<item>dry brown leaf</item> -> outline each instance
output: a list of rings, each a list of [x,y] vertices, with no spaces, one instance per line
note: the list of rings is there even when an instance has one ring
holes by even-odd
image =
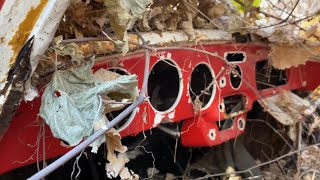
[[[316,55],[320,54],[320,47],[301,47],[296,45],[282,44],[280,45],[274,44],[271,45],[271,50],[269,56],[271,61],[271,65],[279,69],[284,69],[292,67],[295,67],[299,65],[304,64],[314,55]]]
[[[166,25],[158,19],[155,19],[153,20],[155,28],[160,31],[165,31],[166,27]]]
[[[138,26],[140,31],[145,32],[151,31],[151,29],[148,22],[149,20],[150,14],[149,16],[150,12],[146,12],[143,17],[142,20],[139,21]]]
[[[107,101],[110,101],[105,103],[104,104],[104,108],[105,108],[103,113],[106,114],[110,112],[120,110],[125,107],[126,107],[126,104],[124,103],[131,102],[132,102],[132,99],[122,99],[122,101],[120,101],[124,104],[118,103],[111,103],[116,101],[110,99],[108,96],[104,96],[103,99]]]
[[[121,137],[119,133],[113,128],[107,132],[106,134],[107,154],[107,160],[110,162],[106,164],[106,170],[108,179],[109,178],[115,178],[119,176],[120,176],[121,179],[139,179],[139,176],[135,174],[127,168],[126,169],[125,164],[129,162],[129,159],[123,153],[127,152],[127,147],[121,144]],[[119,154],[118,155],[114,152],[118,152]]]
[[[200,101],[199,96],[196,96],[196,97],[193,103],[194,103],[193,107],[194,113],[195,115],[199,114],[199,113],[201,110],[203,103]]]
[[[98,70],[94,73],[94,77],[97,81],[103,83],[101,82],[111,81],[116,79],[121,76],[120,75],[120,74],[113,72],[102,68]]]
[[[188,36],[191,40],[194,40],[196,38],[195,31],[193,27],[193,20],[197,15],[198,13],[196,9],[199,2],[197,1],[199,0],[185,0],[181,1],[178,7],[178,10],[182,13],[180,14],[181,20],[181,21],[179,24],[179,28],[181,28]]]
[[[312,132],[313,133],[314,130],[320,128],[320,117],[319,116],[315,116],[317,117],[314,117],[314,121],[310,126],[309,134],[310,136]]]
[[[82,51],[83,55],[87,57],[87,56],[94,55],[104,54],[112,52],[115,52],[116,50],[114,43],[113,43],[109,41],[90,41],[92,42],[87,42],[80,45],[79,44],[79,49]]]
[[[194,26],[197,28],[203,28],[208,24],[207,20],[199,16],[197,16],[194,20]]]
[[[179,17],[177,13],[172,13],[170,14],[170,18],[168,18],[165,22],[167,26],[167,30],[170,31],[174,31],[176,30],[178,25]]]
[[[78,45],[76,43],[64,44],[60,44],[60,43],[62,40],[62,36],[57,36],[59,37],[54,38],[53,43],[53,47],[51,47],[51,51],[52,50],[59,56],[70,56],[72,62],[77,62],[79,65],[84,59],[84,57],[81,50],[80,50]]]
[[[85,2],[79,1],[73,1],[68,8],[65,14],[64,21],[61,21],[60,25],[57,31],[57,35],[63,35],[65,39],[87,37],[91,37],[99,35],[103,27],[101,25],[106,23],[102,21],[107,21],[105,12],[104,8],[102,4],[96,1]]]
[[[171,180],[178,179],[175,175],[170,173],[166,173],[165,180]]]
[[[107,132],[106,135],[107,152],[107,160],[111,161],[110,162],[115,159],[117,159],[117,157],[115,153],[115,151],[121,153],[125,153],[127,151],[127,147],[123,145],[122,145],[121,141],[121,137],[119,133],[113,128]]]
[[[305,170],[305,169],[309,170],[312,169],[316,171],[316,173],[320,173],[320,165],[318,161],[319,161],[320,149],[316,146],[311,146],[306,149],[302,151],[301,156],[301,168]]]
[[[76,28],[72,25],[74,34],[75,36],[75,38],[80,39],[78,38],[83,38],[84,37],[83,33]]]
[[[107,23],[108,18],[104,17],[96,17],[98,18],[93,18],[94,20],[100,27],[101,29],[104,25],[106,21]]]
[[[118,156],[111,160],[108,161],[110,162],[106,164],[106,169],[107,177],[110,178],[116,178],[120,173],[121,175],[122,170],[125,169],[125,165],[128,161],[129,163],[129,159],[123,156]]]
[[[129,1],[125,0],[105,0],[104,3],[107,11],[109,15],[110,24],[116,35],[118,39],[122,41],[123,42],[119,48],[121,48],[122,54],[126,54],[129,50],[128,45],[127,29],[128,30],[133,26],[137,19],[142,19],[144,14],[146,10],[146,7],[152,3],[152,0],[133,0]]]
[[[182,21],[181,23],[180,21],[179,27],[182,30],[187,34],[190,40],[194,40],[196,37],[195,31],[194,29],[191,21]]]
[[[216,2],[209,0],[202,0],[204,1],[200,1],[199,7],[198,9],[208,17],[211,19],[213,19],[221,16],[225,14],[226,14],[227,9],[225,5],[226,4],[216,4]]]
[[[122,169],[122,170],[119,175],[122,180],[139,180],[139,176],[136,174],[135,174],[127,168],[126,168]]]

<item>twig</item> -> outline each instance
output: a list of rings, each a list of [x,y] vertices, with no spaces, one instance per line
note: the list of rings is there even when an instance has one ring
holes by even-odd
[[[78,170],[78,173],[77,173],[75,178],[74,179],[78,179],[79,174],[80,176],[81,170],[81,169],[79,165],[79,160],[81,157],[84,151],[84,148],[82,151],[76,158],[73,165],[73,169],[70,176],[70,179],[73,179],[73,173],[74,175],[75,169],[76,171],[75,166],[76,166]]]
[[[42,155],[43,155],[42,159],[42,163],[43,167],[41,168],[45,168],[47,166],[46,159],[46,147],[45,138],[46,140],[45,133],[46,129],[45,128],[45,123],[46,122],[42,121],[43,136],[42,140],[43,139],[42,147],[43,149]]]
[[[18,164],[23,164],[31,160],[34,160],[33,156],[36,155],[37,151],[36,149],[33,154],[27,159],[24,161],[15,161],[11,164],[20,163]]]
[[[195,7],[190,3],[185,0],[184,0],[184,4],[185,3],[191,7],[191,8],[195,10],[199,13],[211,23],[217,27],[218,29],[223,30],[225,30],[219,26],[214,22],[213,21],[212,19],[211,19],[203,13],[197,8]]]
[[[276,162],[284,176],[287,180],[289,180],[284,170],[279,161],[276,161]],[[270,159],[264,152],[263,150],[262,153],[270,162]]]
[[[310,14],[306,16],[300,18],[294,21],[289,22],[287,21],[283,21],[283,20],[277,23],[269,25],[257,27],[256,26],[254,27],[242,27],[234,29],[230,29],[229,32],[237,31],[245,29],[252,30],[256,30],[263,29],[276,26],[280,27],[287,26],[289,24],[293,24],[294,26],[294,24],[299,22],[317,15],[320,14],[320,12],[317,12]],[[287,24],[283,24],[286,23],[287,23]]]
[[[297,1],[292,10],[289,14],[284,21],[285,23],[287,21],[292,14],[296,8],[300,1],[301,0],[297,0]]]
[[[265,162],[255,166],[253,166],[245,170],[233,172],[231,173],[221,173],[209,175],[204,176],[200,178],[194,179],[196,180],[209,179],[207,178],[215,177],[224,176],[232,174],[239,174],[247,172],[253,169],[267,165],[273,163],[282,159],[286,157],[291,156],[301,151],[311,147],[320,145],[320,143],[318,143],[316,144],[310,145],[302,148],[299,150],[297,150],[293,151],[274,159],[267,162]]]
[[[105,104],[121,104],[128,105],[133,103],[131,102],[119,102],[112,100],[103,100],[101,101]]]
[[[192,157],[192,155],[193,153],[191,148],[189,148],[190,155],[188,161],[185,171],[183,175],[183,177],[188,177],[190,172],[189,169],[190,169],[190,165]]]
[[[247,119],[247,121],[253,121],[260,122],[264,123],[270,127],[275,133],[279,135],[280,138],[281,136],[281,138],[291,149],[295,149],[281,134],[273,127],[271,126],[273,125],[271,125],[267,122],[263,120],[259,119]]]
[[[301,150],[300,152],[301,147],[302,133],[301,135],[302,130],[301,123],[297,123],[296,126],[297,130],[298,128],[297,137],[297,148],[299,151],[297,154],[297,158],[296,167],[297,171],[295,175],[294,174],[294,179],[298,180],[299,175],[300,177],[301,171]]]
[[[110,42],[114,43],[113,40],[111,40],[109,36],[107,37],[89,37],[85,38],[69,39],[63,40],[62,39],[61,44],[78,43],[88,42],[95,41],[112,41]],[[129,44],[137,46],[141,48],[150,49],[148,50],[155,51],[155,49],[150,47],[150,46],[145,45],[137,43],[138,42],[128,41]]]
[[[177,152],[178,146],[177,147],[178,143],[178,138],[176,138],[175,144],[174,157],[174,163],[176,163]]]

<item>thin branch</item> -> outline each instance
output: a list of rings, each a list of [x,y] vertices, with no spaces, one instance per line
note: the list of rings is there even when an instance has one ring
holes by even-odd
[[[319,146],[320,144],[320,143],[315,144],[311,145],[302,148],[299,150],[297,150],[290,152],[272,160],[259,164],[255,166],[253,166],[245,170],[233,172],[231,173],[220,173],[216,174],[208,175],[195,179],[196,180],[209,179],[207,178],[223,176],[234,174],[240,174],[245,173],[252,170],[253,169],[267,165],[278,161],[282,159],[293,155],[300,152],[302,150],[304,150],[314,146]]]
[[[132,102],[119,102],[112,100],[103,100],[101,101],[105,104],[123,104],[126,105],[134,103]]]
[[[272,126],[272,125],[265,121],[260,119],[247,119],[247,121],[251,121],[260,122],[264,123],[268,126],[282,139],[291,149],[295,149],[281,134],[273,127]]]
[[[217,27],[218,29],[223,30],[225,30],[219,26],[214,22],[207,16],[197,8],[195,7],[190,3],[185,0],[184,0],[184,4],[185,3],[191,7],[191,8],[195,10],[199,13],[206,19],[211,23]]]

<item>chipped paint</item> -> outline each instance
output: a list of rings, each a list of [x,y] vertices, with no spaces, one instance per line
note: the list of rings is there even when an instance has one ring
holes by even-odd
[[[13,0],[5,2],[0,12],[0,25],[1,29],[0,34],[0,76],[0,89],[4,88],[7,77],[7,75],[19,52],[28,38],[35,35],[33,48],[30,57],[32,72],[35,70],[40,58],[47,49],[53,38],[60,21],[65,11],[70,4],[70,0],[61,1],[57,0],[40,0],[28,1]],[[39,94],[31,86],[29,80],[26,84],[27,91],[25,100],[31,100]],[[4,97],[5,102],[6,97]]]
[[[154,120],[153,127],[155,127],[159,124],[160,124],[162,120],[162,119],[166,116],[159,113],[156,113],[155,111],[155,116]]]
[[[19,25],[12,39],[10,40],[9,45],[11,46],[14,53],[10,60],[10,66],[12,66],[13,65],[20,50],[23,46],[24,44],[27,40],[35,24],[43,10],[46,5],[48,1],[46,0],[40,0],[40,4],[35,7],[32,6],[25,17],[25,18]]]
[[[5,1],[2,8],[0,12],[0,28],[1,26],[0,36],[1,40],[0,45],[0,68],[0,90],[4,87],[5,82],[7,78],[7,74],[10,68],[14,62],[20,50],[28,38],[31,31],[35,23],[38,19],[47,1],[43,1],[37,0],[25,3],[15,0],[17,1],[11,0],[13,1]]]
[[[170,52],[168,52],[166,57],[169,59],[171,59],[172,55]]]
[[[190,98],[188,98],[188,103],[191,104],[191,100],[189,91],[190,85],[188,81],[187,85],[186,96]]]
[[[146,107],[144,107],[144,110],[142,115],[142,119],[144,124],[148,124],[147,119],[148,114],[147,113]]]
[[[168,118],[171,119],[173,119],[175,116],[175,110],[173,111],[172,112],[168,114]]]

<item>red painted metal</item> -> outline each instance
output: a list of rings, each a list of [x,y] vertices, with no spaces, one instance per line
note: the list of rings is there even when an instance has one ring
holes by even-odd
[[[1,10],[3,5],[5,1],[6,0],[0,0],[0,10]]]
[[[265,46],[253,43],[247,44],[212,44],[194,48],[203,49],[210,52],[214,52],[223,57],[226,52],[244,52],[246,56],[245,61],[236,64],[241,68],[243,81],[238,89],[234,89],[230,83],[230,73],[231,69],[220,59],[198,52],[186,50],[171,50],[159,51],[151,54],[151,68],[159,59],[164,58],[173,60],[181,73],[181,92],[174,107],[170,111],[158,112],[147,102],[139,106],[133,119],[129,126],[120,132],[122,136],[131,136],[155,127],[159,124],[154,121],[157,120],[165,121],[169,119],[175,122],[183,121],[183,126],[181,132],[181,136],[182,144],[186,146],[211,146],[220,144],[228,140],[235,138],[244,132],[245,126],[246,112],[250,111],[254,102],[259,98],[275,95],[282,89],[292,90],[302,88],[311,90],[320,83],[320,79],[315,75],[320,68],[320,63],[310,62],[301,66],[287,70],[288,83],[277,88],[271,88],[258,91],[256,85],[255,68],[256,62],[267,59],[269,49]],[[40,97],[32,102],[27,103],[23,102],[17,112],[7,132],[0,143],[1,154],[0,174],[10,170],[36,162],[37,158],[37,135],[39,131],[39,124],[43,121],[37,117],[40,105]],[[215,75],[216,80],[219,84],[220,79],[224,77],[226,81],[225,87],[216,88],[216,92],[212,102],[208,108],[202,110],[199,114],[195,115],[189,93],[189,85],[191,74],[196,65],[204,63],[211,67]],[[230,128],[219,131],[218,124],[229,117],[219,109],[219,105],[222,103],[223,97],[240,94],[245,97],[246,101],[244,110],[233,115],[234,120],[233,124]],[[143,52],[136,52],[123,57],[118,57],[119,62],[118,67],[122,67],[131,74],[137,74],[139,79],[138,86],[140,88],[142,84],[144,61],[145,58]],[[60,145],[60,140],[54,138],[50,132],[49,128],[45,127],[45,146],[41,141],[39,150],[38,161],[43,158],[42,146],[45,147],[45,157],[46,159],[58,156],[70,150]],[[113,59],[109,57],[95,64],[94,70],[101,68],[111,68],[110,63]],[[222,66],[226,68],[221,70]]]

